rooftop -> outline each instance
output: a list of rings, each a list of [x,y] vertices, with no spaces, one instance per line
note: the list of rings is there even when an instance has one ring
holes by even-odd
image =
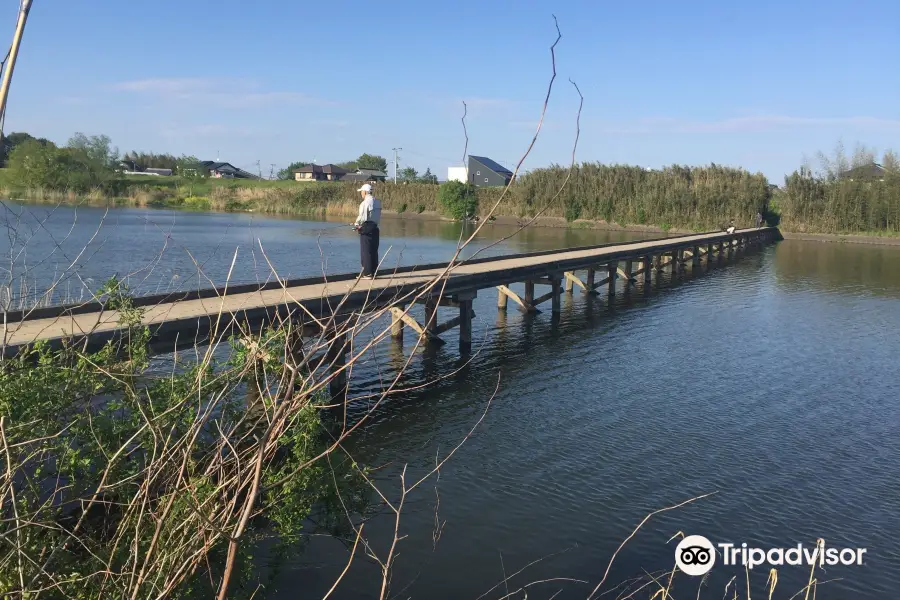
[[[477,161],[486,167],[500,174],[512,175],[512,171],[509,170],[491,159],[484,157],[469,155],[469,158]]]

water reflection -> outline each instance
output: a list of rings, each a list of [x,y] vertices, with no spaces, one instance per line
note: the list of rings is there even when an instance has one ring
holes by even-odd
[[[793,240],[786,240],[781,242],[775,255],[776,281],[787,290],[812,287],[823,290],[853,294],[869,294],[896,297],[900,296],[900,246],[881,246],[847,243],[834,243]]]

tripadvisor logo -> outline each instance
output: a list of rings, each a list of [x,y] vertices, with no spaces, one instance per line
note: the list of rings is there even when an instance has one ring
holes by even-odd
[[[720,543],[715,545],[703,536],[692,535],[684,538],[676,547],[675,558],[677,567],[687,575],[698,576],[708,573],[716,563],[717,553],[721,555],[723,565],[730,566],[740,565],[752,569],[764,564],[772,566],[795,565],[821,566],[848,565],[862,565],[866,548],[826,548],[824,541],[820,539],[815,547],[810,548],[800,544],[790,548],[771,548],[767,550],[751,547],[744,543],[739,546],[731,543]]]
[[[692,576],[704,575],[714,566],[716,559],[715,547],[706,537],[697,535],[686,536],[677,546],[675,552],[676,566],[685,573]]]

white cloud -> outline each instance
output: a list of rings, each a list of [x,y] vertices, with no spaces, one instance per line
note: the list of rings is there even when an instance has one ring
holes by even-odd
[[[189,102],[207,107],[230,109],[241,109],[283,105],[331,104],[326,101],[300,92],[263,90],[255,81],[242,79],[202,78],[151,78],[147,79],[121,82],[111,85],[110,89],[117,91],[151,96],[163,101]]]

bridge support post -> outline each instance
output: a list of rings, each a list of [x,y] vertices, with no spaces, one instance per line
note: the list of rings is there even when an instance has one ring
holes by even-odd
[[[566,276],[565,286],[565,290],[567,294],[573,294],[574,290],[574,282],[571,278],[567,277]]]
[[[391,334],[392,338],[402,341],[404,330],[404,325],[403,321],[397,313],[392,311],[392,317]],[[407,307],[403,304],[397,305],[397,308],[402,311]]]
[[[635,281],[634,277],[632,276],[633,270],[633,263],[632,259],[627,259],[623,270],[625,279],[624,284],[624,293],[626,297],[630,296],[632,287]]]
[[[643,276],[645,291],[649,291],[651,282],[651,256],[645,256],[642,260]]]
[[[434,337],[437,337],[438,313],[439,299],[431,297],[426,300],[425,307],[425,320],[424,329],[426,333],[426,341],[428,342],[432,341]]]
[[[498,297],[497,306],[498,310],[506,312],[508,305],[508,297],[502,290],[498,289]]]
[[[618,275],[617,271],[618,269],[618,261],[608,263],[608,268],[607,266],[609,282],[608,283],[608,295],[611,299],[615,296],[616,290],[616,279]]]
[[[329,384],[329,391],[332,404],[345,404],[347,393],[347,376],[345,367],[346,365],[346,356],[349,350],[349,346],[346,334],[342,334],[335,337],[330,344],[326,356],[329,366],[331,377]]]
[[[595,289],[595,276],[596,270],[593,268],[587,268],[586,283],[588,289],[587,293],[590,294],[596,295],[597,293]]]
[[[706,254],[707,260],[707,264],[709,264],[713,256],[713,244],[708,242],[707,247]]]
[[[525,295],[524,300],[527,305],[533,307],[534,305],[534,283],[531,279],[525,282]]]
[[[459,345],[461,353],[467,353],[471,351],[472,334],[473,300],[477,297],[477,292],[472,291],[459,294],[456,298],[459,306]]]
[[[694,246],[692,250],[692,264],[693,268],[699,267],[700,263],[700,246]]]
[[[550,276],[551,291],[552,295],[551,300],[551,311],[552,315],[559,315],[561,311],[561,300],[560,298],[562,290],[562,284],[561,277],[555,274]],[[567,288],[570,286],[574,286],[570,279],[567,279]]]

